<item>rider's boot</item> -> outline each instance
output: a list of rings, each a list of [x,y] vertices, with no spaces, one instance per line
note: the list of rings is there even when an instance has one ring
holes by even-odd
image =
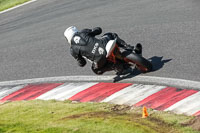
[[[124,75],[129,73],[133,70],[132,69],[129,65],[121,63],[117,63],[119,64],[115,64],[115,70],[117,75]]]
[[[116,74],[118,75],[122,75],[127,73],[127,69],[129,72],[130,70],[128,66],[124,66],[124,64],[119,62],[115,64],[111,62],[108,61],[105,65],[105,66],[99,69],[94,69],[92,66],[93,73],[94,71],[97,75],[101,75],[106,72],[109,71],[115,70]]]
[[[142,45],[139,43],[137,43],[134,50],[136,54],[142,55]]]
[[[118,64],[114,64],[114,68],[116,69],[114,69],[117,75],[120,75],[124,70],[123,64],[117,63]]]
[[[92,64],[92,68],[91,66],[93,72],[98,75],[101,75],[106,72],[109,71],[115,70],[115,65],[111,62],[107,61],[104,66],[100,68],[95,68]]]

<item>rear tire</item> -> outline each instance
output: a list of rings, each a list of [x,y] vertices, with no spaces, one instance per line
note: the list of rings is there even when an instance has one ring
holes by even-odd
[[[130,52],[124,51],[126,52],[122,53],[125,58],[123,59],[127,62],[130,62],[137,65],[136,66],[142,73],[143,71],[143,73],[152,71],[153,66],[152,66],[151,62],[146,59],[143,57],[137,54]]]

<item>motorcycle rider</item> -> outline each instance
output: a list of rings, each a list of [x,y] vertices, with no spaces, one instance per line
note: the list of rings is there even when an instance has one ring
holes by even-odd
[[[104,72],[112,70],[116,70],[118,73],[122,73],[124,69],[122,64],[114,64],[106,60],[106,52],[105,47],[109,40],[113,40],[116,39],[118,46],[132,51],[134,50],[136,54],[142,54],[142,45],[138,43],[135,48],[133,46],[129,45],[124,41],[121,39],[119,37],[116,33],[107,33],[100,37],[101,38],[97,38],[94,36],[102,34],[102,30],[100,27],[96,27],[92,29],[84,29],[80,31],[74,26],[71,26],[65,30],[64,35],[70,45],[70,51],[72,56],[77,60],[78,64],[80,67],[84,67],[86,65],[86,61],[85,58],[92,62],[92,67],[93,72],[99,75],[104,73]]]

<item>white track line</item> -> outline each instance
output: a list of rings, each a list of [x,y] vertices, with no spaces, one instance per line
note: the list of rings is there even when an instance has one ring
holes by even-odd
[[[16,6],[5,10],[0,12],[0,14],[2,14],[6,12],[10,11],[23,6],[31,3],[36,1],[38,0],[33,0],[26,2],[22,4]]]

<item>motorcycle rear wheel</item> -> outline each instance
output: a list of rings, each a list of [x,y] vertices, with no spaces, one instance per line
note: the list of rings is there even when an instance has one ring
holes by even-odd
[[[125,61],[130,63],[133,64],[131,63],[135,64],[138,69],[143,73],[149,72],[152,71],[153,67],[150,61],[149,61],[143,57],[137,54],[133,53],[126,53],[125,51],[124,55],[125,53],[124,59]]]

